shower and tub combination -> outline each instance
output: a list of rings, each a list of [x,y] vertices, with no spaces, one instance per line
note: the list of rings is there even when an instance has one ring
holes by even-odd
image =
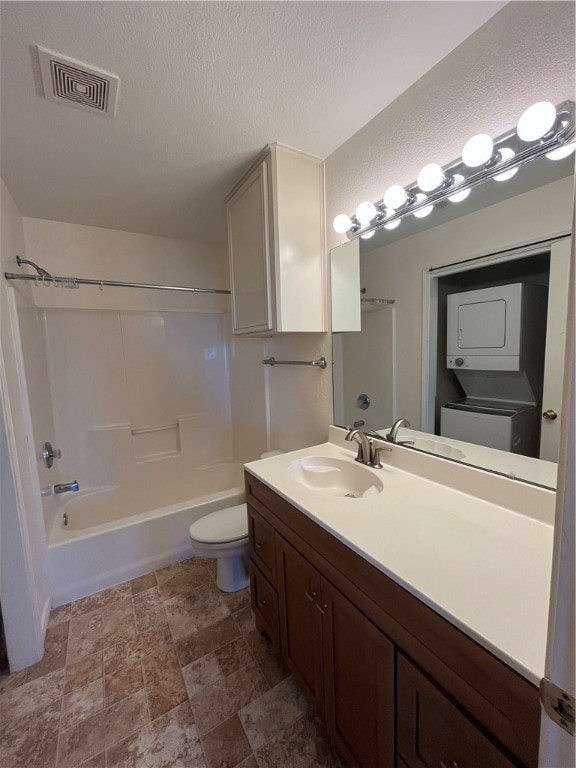
[[[244,500],[242,464],[233,457],[230,383],[228,365],[228,308],[217,295],[212,302],[174,311],[153,308],[147,311],[101,308],[87,297],[85,307],[76,290],[73,302],[64,298],[62,306],[41,305],[56,447],[49,446],[52,484],[42,492],[54,496],[47,525],[52,604],[57,606],[198,553],[198,542],[190,539],[190,526],[211,513],[241,505]],[[8,279],[33,280],[40,288],[77,285],[116,286],[221,294],[229,291],[110,281],[54,277],[32,262],[39,275],[5,274]],[[234,582],[223,580],[223,588],[245,587],[245,576]]]
[[[231,460],[197,470],[205,474],[199,494],[164,506],[149,505],[137,489],[123,491],[117,486],[84,489],[63,499],[62,517],[56,517],[49,535],[49,553],[53,582],[53,605],[59,605],[143,574],[194,554],[189,534],[190,525],[211,513],[241,504],[244,500],[242,464]],[[190,481],[190,494],[195,493],[194,482]]]

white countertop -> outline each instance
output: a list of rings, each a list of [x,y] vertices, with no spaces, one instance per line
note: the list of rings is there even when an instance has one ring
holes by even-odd
[[[525,513],[505,507],[472,493],[455,489],[429,478],[436,474],[443,481],[459,472],[466,473],[457,479],[460,487],[487,488],[494,479],[482,470],[461,467],[435,458],[397,447],[383,457],[384,469],[367,468],[385,484],[383,493],[358,498],[328,496],[292,480],[288,469],[295,460],[309,456],[321,456],[353,461],[356,452],[333,442],[246,464],[246,469],[365,559],[451,622],[533,683],[538,684],[544,672],[552,554],[554,492],[534,488],[532,503],[529,490],[512,480],[497,479],[501,483],[511,483]],[[424,472],[414,473],[415,462],[425,468]],[[338,433],[332,428],[332,437]]]

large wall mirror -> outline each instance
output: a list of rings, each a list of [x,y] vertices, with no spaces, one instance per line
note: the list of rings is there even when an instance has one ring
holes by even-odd
[[[555,487],[559,441],[564,350],[567,312],[574,188],[574,156],[554,162],[543,157],[519,169],[515,177],[502,184],[492,179],[472,191],[465,201],[439,203],[427,218],[407,217],[394,230],[378,229],[371,238],[350,240],[331,251],[334,373],[334,424],[384,434],[398,417],[408,419],[411,428],[401,428],[400,439],[412,442],[410,447],[549,487]]]

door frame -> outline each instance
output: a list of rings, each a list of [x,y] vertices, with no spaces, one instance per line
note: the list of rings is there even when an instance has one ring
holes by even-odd
[[[536,242],[528,243],[494,253],[481,254],[458,262],[430,267],[423,270],[423,286],[422,293],[423,301],[422,324],[422,379],[421,402],[421,430],[434,435],[435,405],[435,388],[437,373],[438,296],[438,280],[443,277],[484,267],[522,259],[551,249],[554,244],[571,237],[571,232]]]

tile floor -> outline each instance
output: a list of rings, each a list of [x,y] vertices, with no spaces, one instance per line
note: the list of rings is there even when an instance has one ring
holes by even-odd
[[[36,665],[0,679],[0,768],[247,768],[343,768],[342,763],[326,743],[308,705],[277,658],[255,629],[247,590],[231,594],[220,593],[215,584],[215,561],[195,559],[179,563],[53,610],[47,632],[45,657]]]

